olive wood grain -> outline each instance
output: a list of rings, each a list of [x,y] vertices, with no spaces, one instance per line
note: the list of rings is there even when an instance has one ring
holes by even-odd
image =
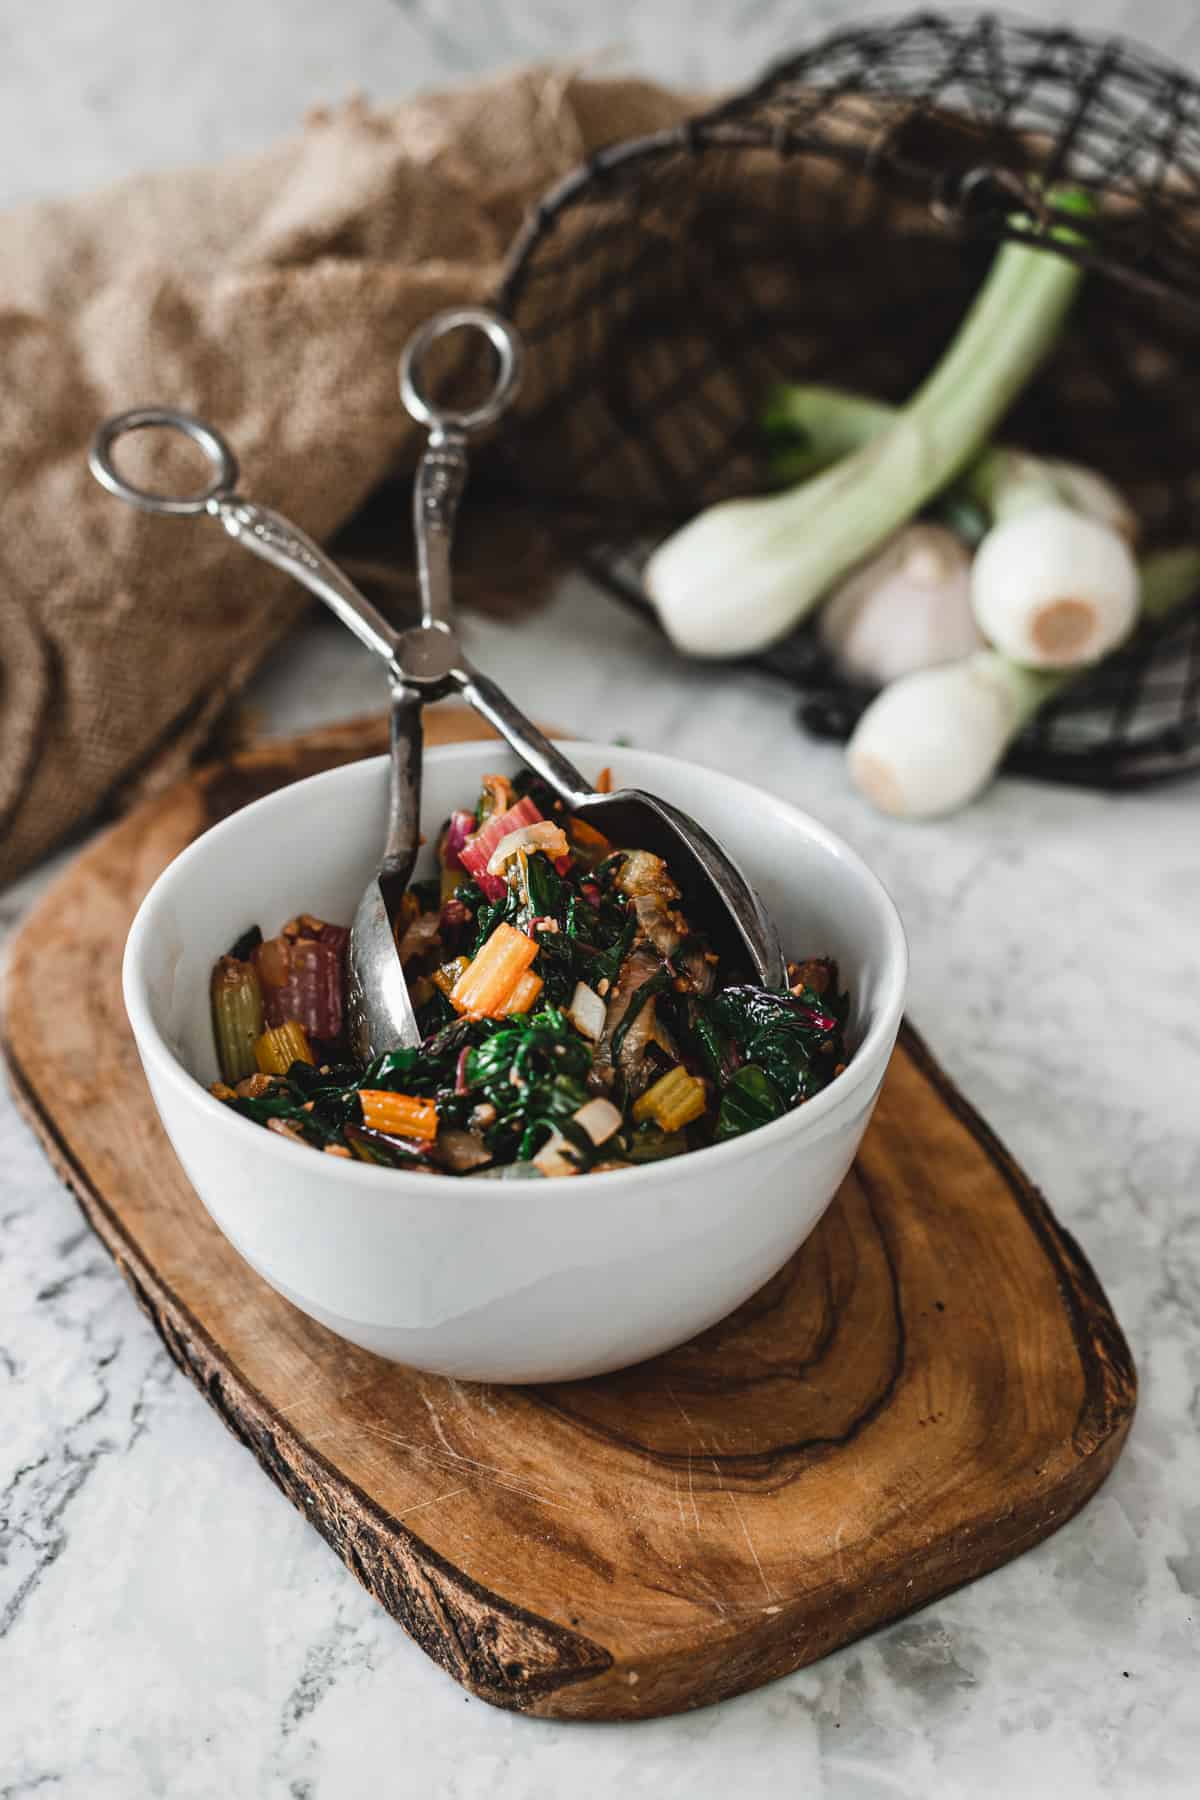
[[[640,1718],[701,1705],[777,1677],[1001,1564],[1056,1529],[1086,1501],[1116,1460],[1132,1418],[1136,1379],[1127,1345],[1086,1259],[1018,1168],[906,1027],[860,1158],[820,1228],[787,1267],[734,1316],[670,1355],[608,1378],[531,1390],[452,1383],[391,1365],[339,1341],[272,1292],[221,1237],[188,1185],[158,1124],[123,1015],[118,977],[123,939],[141,895],[168,861],[210,823],[280,784],[386,747],[386,722],[371,720],[249,750],[147,802],[90,847],[50,890],[15,941],[7,985],[3,1041],[19,1102],[178,1364],[371,1593],[437,1663],[484,1700],[558,1717]],[[431,713],[429,740],[486,734],[470,716]],[[573,1185],[563,1204],[588,1204],[587,1187]]]

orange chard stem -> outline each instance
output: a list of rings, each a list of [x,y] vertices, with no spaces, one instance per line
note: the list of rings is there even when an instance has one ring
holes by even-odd
[[[438,1119],[436,1104],[433,1100],[389,1091],[362,1089],[359,1093],[364,1125],[391,1135],[432,1141],[437,1137]]]

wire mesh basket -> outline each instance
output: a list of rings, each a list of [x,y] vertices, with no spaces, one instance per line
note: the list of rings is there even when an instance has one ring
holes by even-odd
[[[775,67],[757,86],[679,127],[605,149],[548,193],[515,246],[498,303],[520,327],[532,351],[519,419],[496,455],[566,548],[615,594],[648,611],[639,572],[655,543],[707,503],[769,486],[758,420],[766,393],[779,381],[830,382],[899,402],[916,387],[952,334],[1002,238],[1050,242],[1048,193],[1062,180],[1092,191],[1099,211],[1086,247],[1052,246],[1090,268],[1057,350],[1004,424],[1009,441],[1086,463],[1117,482],[1137,510],[1146,548],[1200,537],[1200,87],[1177,69],[1123,44],[985,17],[923,15],[837,33]],[[1200,766],[1200,593],[1188,608],[1069,686],[1012,747],[1007,768],[1101,787],[1135,784]],[[802,721],[820,735],[846,737],[869,695],[841,681],[806,627],[755,659],[798,687]]]

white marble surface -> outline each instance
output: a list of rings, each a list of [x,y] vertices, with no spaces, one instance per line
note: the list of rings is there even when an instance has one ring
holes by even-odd
[[[912,1012],[946,1062],[1082,1239],[1132,1340],[1143,1385],[1129,1450],[1086,1513],[1022,1560],[915,1617],[761,1692],[690,1717],[634,1727],[570,1728],[497,1714],[440,1675],[357,1586],[171,1365],[5,1097],[0,1116],[0,1800],[44,1792],[78,1800],[207,1800],[546,1799],[557,1794],[874,1800],[1023,1795],[1180,1797],[1200,1792],[1200,1039],[1194,1007],[1200,859],[1196,782],[1118,800],[1006,781],[972,812],[948,823],[908,829],[871,816],[847,789],[838,753],[799,735],[788,695],[766,680],[687,667],[581,583],[570,583],[538,625],[537,691],[528,686],[529,627],[472,626],[477,655],[533,705],[586,733],[617,732],[760,779],[838,827],[874,862],[900,902],[914,947]],[[286,0],[110,1],[103,8],[46,0],[35,10],[0,4],[0,198],[65,189],[153,162],[186,161],[260,141],[312,104],[360,85],[381,96],[519,57],[606,47],[661,74],[726,80],[792,43],[802,28],[783,3],[731,7],[531,0],[503,9],[471,4],[287,6]],[[361,710],[377,697],[371,672],[332,628],[317,626],[283,656],[254,696],[279,731]],[[1095,4],[1089,13],[1191,56],[1200,32],[1166,0],[1140,7]],[[46,871],[0,898],[0,917],[10,927],[46,879]],[[809,18],[842,16],[827,0]]]

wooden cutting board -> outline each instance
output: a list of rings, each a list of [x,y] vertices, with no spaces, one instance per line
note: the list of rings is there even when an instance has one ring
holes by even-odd
[[[1082,1252],[910,1028],[904,1032],[859,1159],[824,1221],[791,1263],[735,1315],[671,1355],[606,1378],[531,1390],[456,1383],[399,1368],[343,1343],[293,1309],[251,1272],[208,1220],[160,1130],[123,1015],[118,981],[122,944],[137,903],[164,865],[211,822],[285,782],[384,748],[384,724],[370,721],[255,749],[199,773],[134,812],[76,860],[31,916],[13,948],[4,1019],[4,1046],[20,1103],[176,1361],[363,1584],[437,1663],[484,1700],[537,1714],[602,1719],[646,1717],[701,1705],[782,1675],[992,1569],[1054,1531],[1088,1499],[1116,1460],[1133,1415],[1136,1378],[1125,1339]],[[431,714],[430,740],[482,734],[463,714]],[[586,1182],[564,1193],[564,1205],[589,1204]]]

